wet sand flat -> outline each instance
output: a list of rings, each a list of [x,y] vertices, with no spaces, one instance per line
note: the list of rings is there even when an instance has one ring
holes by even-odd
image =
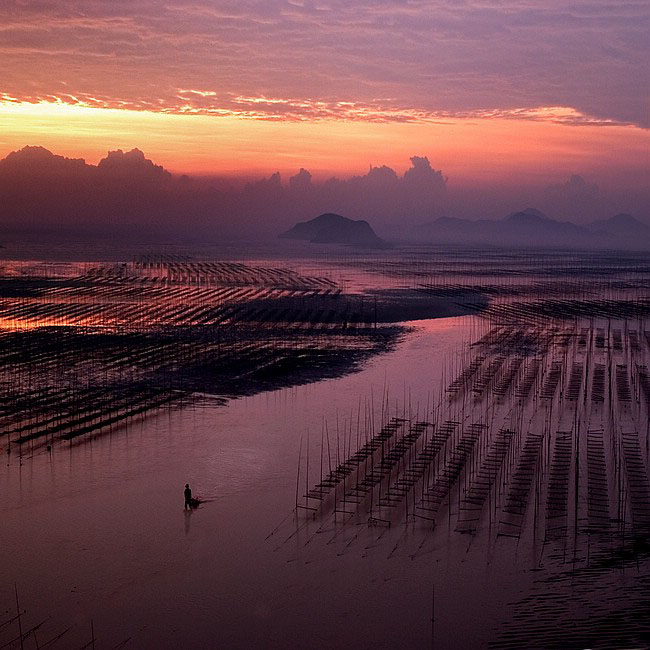
[[[156,407],[67,440],[58,437],[51,446],[13,443],[0,477],[3,496],[4,602],[9,615],[16,582],[28,625],[50,618],[36,633],[40,641],[67,631],[58,643],[88,643],[91,621],[101,647],[252,647],[321,647],[351,643],[361,647],[643,647],[648,642],[647,599],[650,490],[648,483],[648,424],[650,344],[648,270],[641,257],[585,253],[519,253],[418,250],[406,261],[393,253],[361,259],[319,260],[306,274],[304,262],[285,262],[294,277],[330,278],[355,309],[328,310],[316,304],[285,296],[277,312],[293,312],[302,347],[318,332],[317,341],[347,340],[338,358],[348,360],[336,373],[321,354],[323,370],[300,375],[294,362],[264,383],[259,365],[253,381],[224,377],[201,396],[186,367],[173,378],[185,397],[177,403]],[[398,323],[381,321],[381,302],[410,294],[434,298],[469,315]],[[205,502],[193,512],[182,511],[182,486],[188,481]],[[256,325],[238,319],[237,329],[273,332],[280,321],[276,316]],[[269,311],[269,295],[243,314]],[[369,314],[353,326],[340,318],[347,313]],[[405,319],[420,313],[404,306]],[[0,631],[10,637],[13,621]],[[13,295],[7,308],[19,310]],[[193,379],[205,377],[206,363]],[[382,331],[386,345],[374,344]],[[151,365],[137,369],[146,377]]]

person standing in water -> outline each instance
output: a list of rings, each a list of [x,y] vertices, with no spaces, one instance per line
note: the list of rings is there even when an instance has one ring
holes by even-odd
[[[184,495],[184,501],[185,503],[184,508],[187,509],[191,509],[192,507],[192,493],[189,484],[185,484]]]

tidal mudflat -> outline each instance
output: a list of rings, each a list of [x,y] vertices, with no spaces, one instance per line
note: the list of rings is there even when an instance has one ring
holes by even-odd
[[[545,251],[514,251],[413,248],[370,255],[328,254],[309,261],[268,251],[249,257],[186,251],[140,254],[124,260],[5,260],[1,282],[3,375],[2,566],[0,641],[18,647],[17,591],[25,646],[82,647],[95,637],[97,647],[319,647],[354,644],[360,647],[642,647],[648,644],[647,593],[649,570],[648,406],[650,399],[650,264],[644,255]],[[187,481],[204,502],[196,510],[183,511],[182,488]]]

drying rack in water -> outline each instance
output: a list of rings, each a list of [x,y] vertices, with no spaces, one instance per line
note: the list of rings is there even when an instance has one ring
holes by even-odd
[[[369,355],[388,348],[399,334],[395,327],[377,327],[371,302],[359,296],[345,295],[335,281],[325,276],[304,275],[292,269],[228,262],[193,261],[177,256],[147,255],[126,264],[58,264],[51,273],[27,264],[7,264],[0,278],[0,420],[3,450],[22,458],[42,448],[49,450],[63,441],[84,440],[164,409],[175,409],[210,398],[210,404],[235,396],[317,379],[347,371]]]
[[[406,403],[394,403],[386,395],[377,432],[369,414],[358,415],[336,437],[325,429],[320,445],[311,443],[311,455],[301,452],[296,490],[298,521],[317,520],[322,530],[330,518],[339,526],[366,524],[428,531],[434,536],[437,530],[510,539],[537,538],[548,544],[565,545],[574,540],[614,535],[650,535],[650,487],[648,480],[650,395],[647,368],[650,351],[650,333],[645,322],[607,322],[576,320],[569,323],[559,320],[543,333],[537,324],[494,325],[472,345],[444,390],[418,414]],[[316,462],[324,469],[315,483],[308,483]]]

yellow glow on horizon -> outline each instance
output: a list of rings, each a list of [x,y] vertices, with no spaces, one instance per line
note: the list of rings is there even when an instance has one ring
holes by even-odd
[[[278,170],[284,173],[294,173],[301,167],[309,169],[317,178],[336,174],[342,177],[366,172],[369,165],[387,165],[400,172],[407,168],[411,155],[427,155],[433,166],[454,179],[500,182],[516,176],[532,179],[556,178],[571,173],[586,173],[626,165],[631,169],[647,164],[650,147],[650,131],[631,126],[574,125],[559,123],[556,118],[568,109],[544,107],[514,117],[492,116],[444,118],[434,121],[378,122],[359,120],[322,120],[306,121],[248,119],[232,115],[184,114],[96,107],[62,102],[18,102],[6,97],[0,103],[0,158],[28,144],[41,145],[60,155],[83,158],[95,165],[109,150],[139,148],[153,161],[177,173],[204,174],[266,174]]]

